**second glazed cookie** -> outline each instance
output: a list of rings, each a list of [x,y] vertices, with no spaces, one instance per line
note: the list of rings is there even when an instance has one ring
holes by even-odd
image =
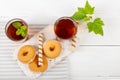
[[[59,42],[55,40],[48,40],[44,43],[43,48],[44,54],[49,58],[53,59],[54,58],[58,57],[60,55],[62,48],[60,42]]]
[[[42,57],[43,63],[44,64],[39,66],[38,63],[38,56],[36,56],[33,62],[29,63],[29,67],[31,71],[36,72],[42,72],[46,71],[46,70],[48,67],[48,62],[46,57],[44,56]]]

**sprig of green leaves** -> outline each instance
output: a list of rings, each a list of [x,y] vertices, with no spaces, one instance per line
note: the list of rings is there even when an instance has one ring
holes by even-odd
[[[92,7],[87,0],[86,3],[83,9],[83,7],[78,7],[78,9],[73,15],[71,18],[76,21],[79,22],[77,21],[82,21],[87,22],[87,24],[89,32],[93,32],[92,31],[96,34],[99,34],[103,36],[104,32],[103,34],[103,28],[101,27],[105,24],[104,23],[101,18],[97,18],[92,22],[89,21],[92,20],[92,16],[94,13],[94,11],[95,7]]]
[[[16,34],[17,35],[21,35],[22,37],[26,37],[27,33],[26,31],[27,27],[25,25],[21,26],[23,25],[19,22],[17,21],[12,23],[13,27],[17,29]]]

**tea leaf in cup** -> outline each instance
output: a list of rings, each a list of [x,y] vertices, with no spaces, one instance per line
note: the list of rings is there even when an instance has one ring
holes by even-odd
[[[17,21],[12,23],[13,27],[17,29],[16,34],[17,35],[22,35],[20,36],[25,37],[27,33],[26,31],[27,27],[25,25],[21,26],[23,25],[19,22]]]
[[[22,24],[20,22],[16,21],[17,22],[13,22],[12,24],[14,28],[19,29]]]
[[[26,37],[26,31],[22,30],[21,35],[22,37]]]
[[[20,30],[22,29],[19,29],[16,31],[16,35],[20,35],[22,31]]]
[[[26,30],[28,28],[25,26],[21,26],[22,31],[23,30]]]

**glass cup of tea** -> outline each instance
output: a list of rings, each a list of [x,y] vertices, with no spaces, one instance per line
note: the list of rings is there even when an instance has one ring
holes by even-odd
[[[77,31],[77,27],[78,25],[77,24],[72,18],[68,17],[62,17],[60,18],[55,22],[54,27],[54,31],[58,38],[61,39],[69,39],[76,35]]]
[[[13,41],[18,41],[16,42],[21,41],[25,41],[27,39],[28,35],[28,27],[27,23],[23,20],[18,18],[16,18],[11,20],[6,24],[5,28],[5,32],[8,38]]]

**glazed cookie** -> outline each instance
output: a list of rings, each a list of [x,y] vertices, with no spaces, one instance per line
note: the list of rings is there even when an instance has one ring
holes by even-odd
[[[44,43],[43,48],[44,54],[49,58],[53,59],[54,58],[58,57],[59,56],[62,49],[60,42],[59,42],[55,40],[48,40]]]
[[[42,63],[44,64],[39,66],[38,63],[38,57],[37,55],[33,62],[29,63],[29,67],[31,71],[36,72],[43,72],[47,69],[48,65],[48,62],[46,57],[44,55],[42,58],[43,62]]]
[[[35,48],[30,45],[26,45],[22,47],[21,47],[18,53],[18,59],[23,63],[28,63],[32,61],[35,57],[36,56],[36,52]]]

